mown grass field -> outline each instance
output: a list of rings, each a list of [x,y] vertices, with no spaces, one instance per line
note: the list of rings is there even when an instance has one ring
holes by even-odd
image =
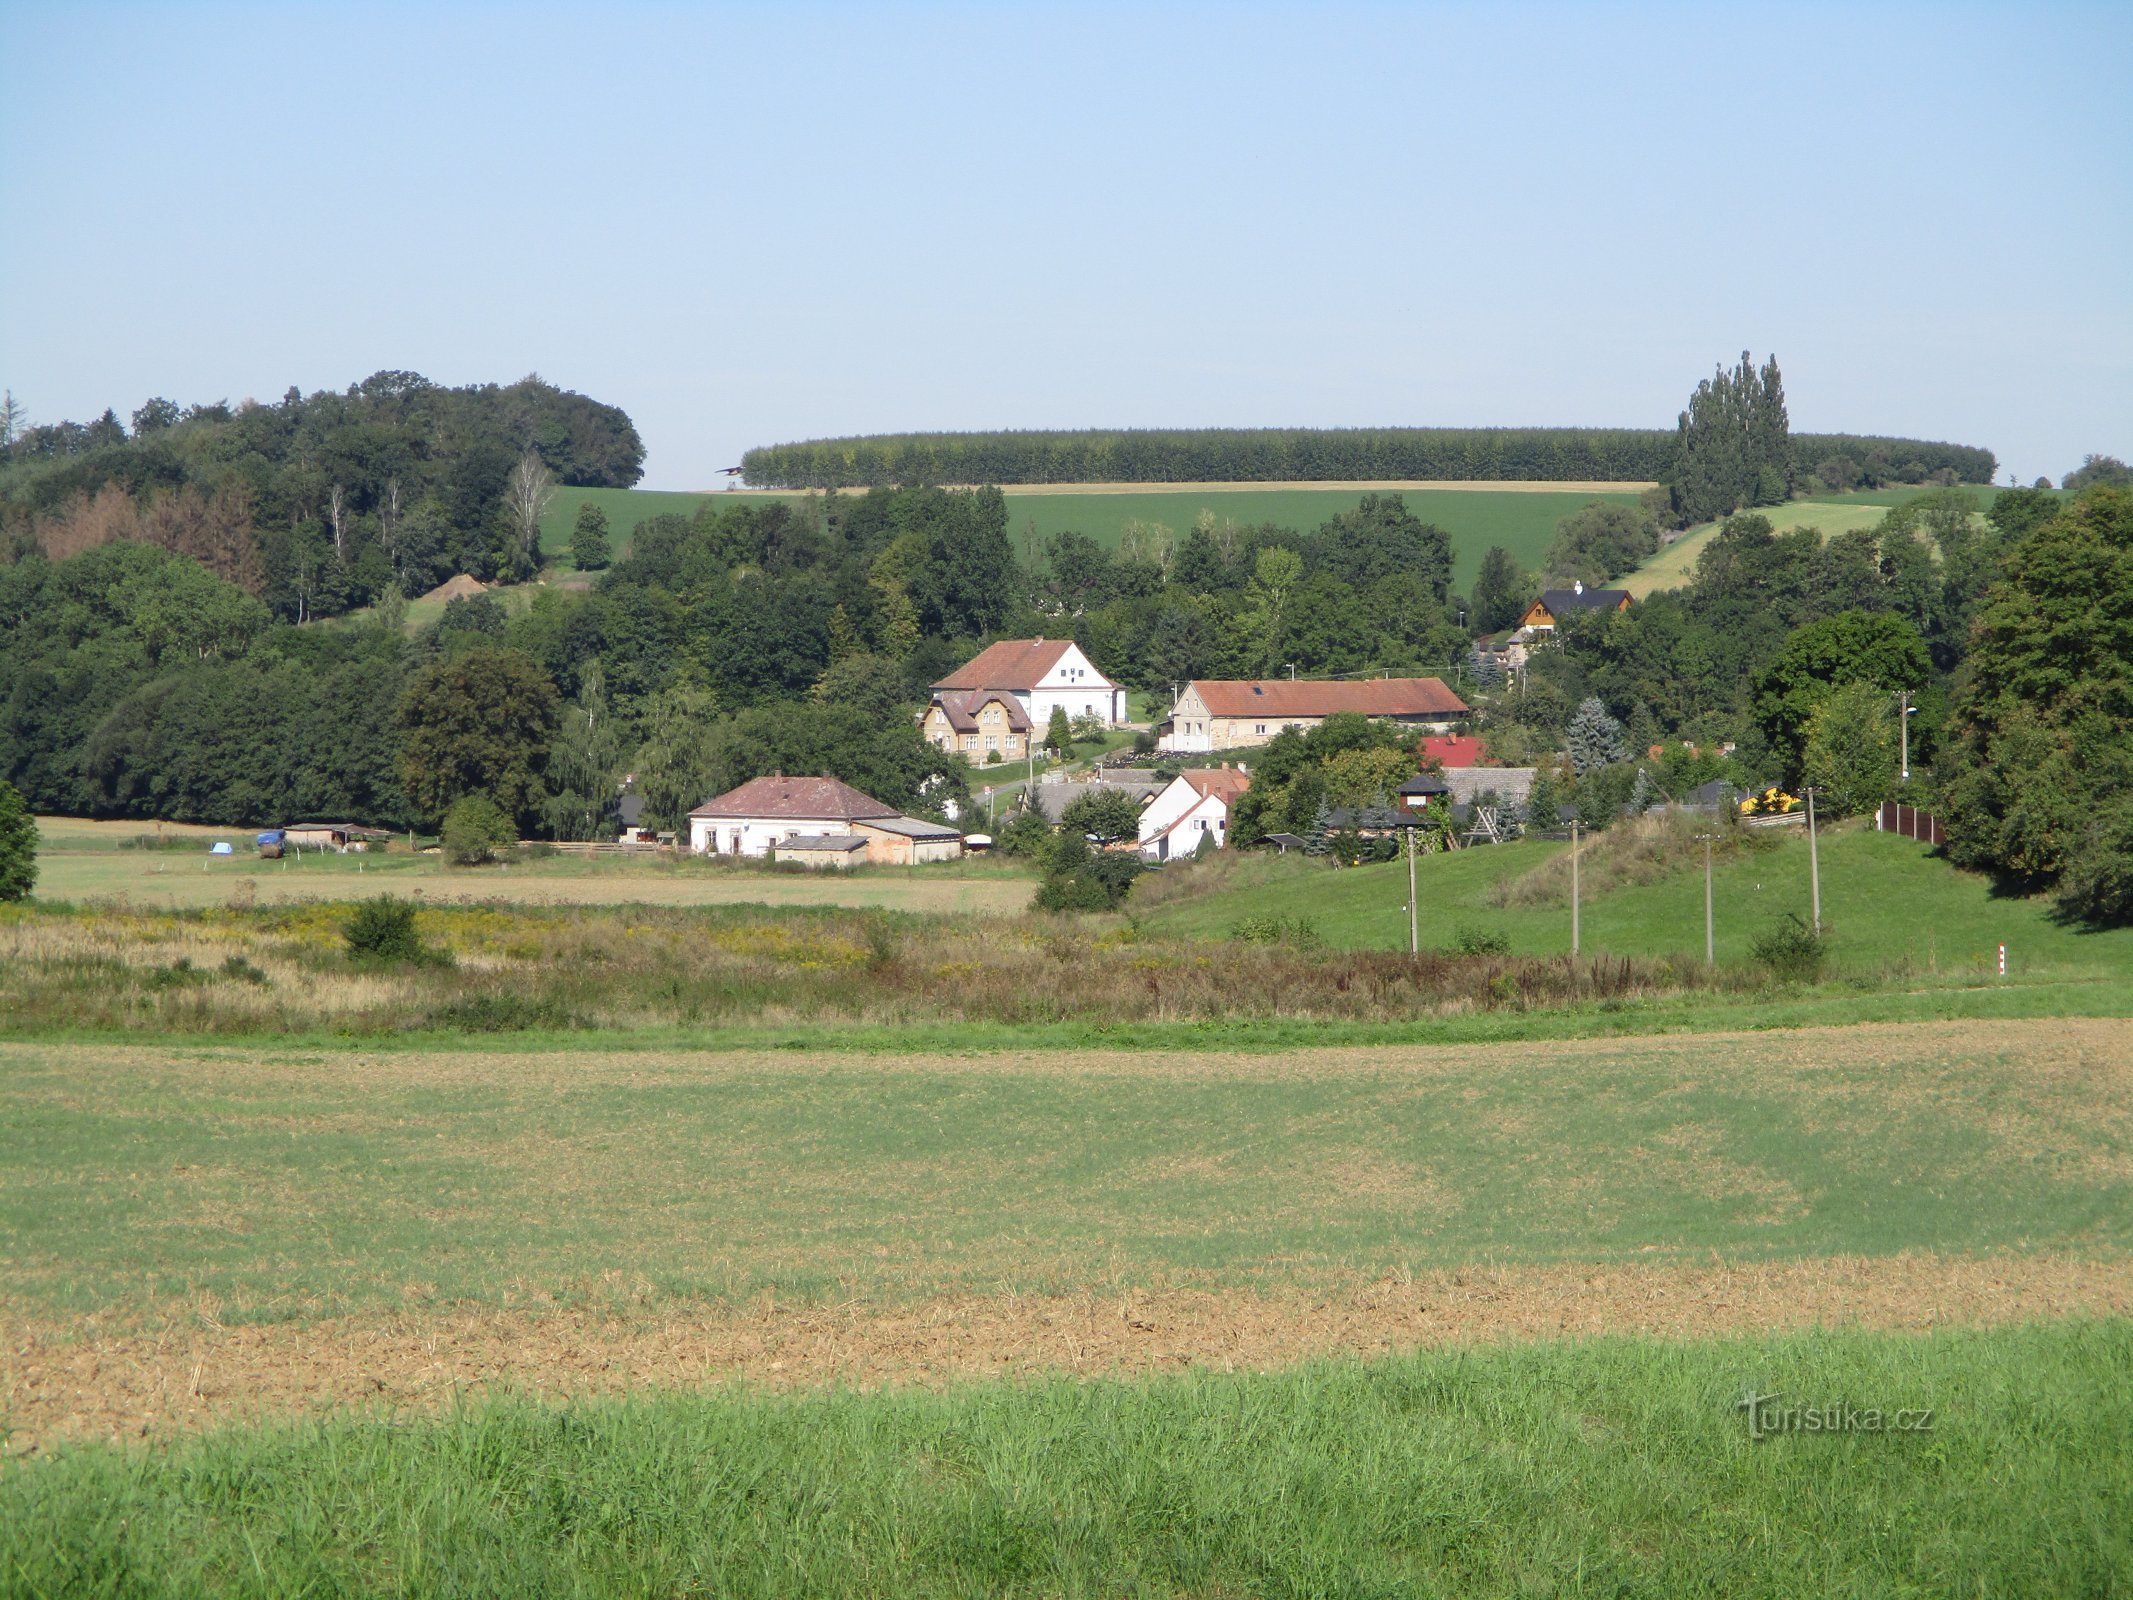
[[[1860,975],[1899,969],[1921,977],[1996,974],[1999,944],[2008,945],[2010,974],[2023,980],[2133,980],[2133,928],[2091,933],[2057,919],[2046,899],[1999,895],[1990,878],[1949,867],[1922,844],[1850,822],[1823,830],[1820,840],[1822,913],[1832,961]],[[1295,854],[1254,853],[1222,860],[1199,893],[1186,866],[1170,900],[1151,899],[1141,916],[1151,932],[1197,938],[1226,938],[1246,919],[1306,918],[1319,938],[1335,947],[1398,951],[1408,944],[1404,861],[1341,869]],[[1554,954],[1570,949],[1567,842],[1525,841],[1422,857],[1416,867],[1424,947],[1445,946],[1463,930],[1500,934],[1515,953]],[[1700,858],[1693,855],[1659,880],[1599,890],[1588,875],[1580,921],[1583,952],[1702,961],[1704,938],[1704,883]],[[1788,917],[1811,917],[1809,851],[1803,828],[1765,834],[1769,848],[1718,856],[1712,873],[1716,945],[1721,965],[1745,961],[1751,940]],[[1542,868],[1563,891],[1554,905],[1505,904],[1504,887]]]
[[[12,1314],[134,1320],[198,1304],[225,1325],[401,1310],[502,1309],[583,1303],[903,1302],[950,1295],[1063,1295],[1185,1288],[1313,1291],[1465,1265],[1754,1263],[1813,1257],[2133,1250],[2133,1022],[2105,1019],[2047,1024],[1976,1022],[1526,1045],[1298,1051],[1270,1057],[1220,1051],[921,1054],[814,1058],[804,1052],[474,1048],[381,1052],[356,1046],[0,1044],[0,1096],[13,1137],[0,1152],[0,1255]]]
[[[1688,1343],[1543,1344],[1316,1363],[1268,1377],[1201,1373],[1132,1382],[981,1383],[937,1393],[681,1394],[553,1409],[524,1399],[476,1406],[428,1427],[378,1415],[222,1433],[158,1454],[88,1448],[0,1473],[0,1582],[13,1592],[317,1594],[1094,1595],[2111,1595],[2133,1565],[2133,1405],[2126,1380],[2133,1340],[2122,1320],[1912,1337],[1854,1331]],[[1748,1439],[1740,1397],[1774,1390],[1812,1404],[1906,1411],[1906,1431]]]
[[[403,837],[384,850],[345,855],[310,850],[278,861],[260,860],[252,841],[257,830],[162,824],[161,838],[188,841],[191,848],[129,849],[134,841],[159,837],[157,824],[40,818],[37,894],[41,900],[78,902],[122,899],[138,907],[198,908],[251,900],[264,906],[286,901],[353,900],[388,893],[422,896],[427,902],[494,901],[534,904],[851,906],[938,913],[1009,914],[1027,908],[1035,879],[1009,863],[977,860],[910,868],[871,868],[848,875],[781,873],[680,856],[649,859],[556,855],[476,868],[454,867],[437,855],[410,853]],[[220,859],[206,853],[215,840],[228,840],[237,853]]]
[[[1249,526],[1268,522],[1311,532],[1335,515],[1354,507],[1366,491],[1355,488],[1312,489],[1202,486],[1185,492],[1152,488],[1141,492],[1050,493],[1018,487],[1009,497],[1009,535],[1018,555],[1024,554],[1027,532],[1033,523],[1040,555],[1044,539],[1063,530],[1083,533],[1114,549],[1127,522],[1161,523],[1182,539],[1201,510]],[[1454,538],[1456,588],[1470,587],[1486,549],[1500,543],[1528,567],[1538,565],[1559,522],[1595,498],[1634,502],[1635,491],[1559,492],[1522,485],[1498,490],[1409,489],[1398,491],[1415,515],[1443,526]],[[689,516],[706,500],[726,504],[796,496],[741,492],[694,495],[647,490],[561,490],[543,520],[543,547],[552,561],[567,569],[569,538],[579,504],[591,500],[606,509],[619,555],[637,521],[669,511]]]

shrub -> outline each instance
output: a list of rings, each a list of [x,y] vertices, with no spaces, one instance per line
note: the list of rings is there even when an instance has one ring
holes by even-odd
[[[1239,943],[1288,945],[1298,949],[1309,950],[1318,948],[1321,942],[1314,923],[1309,919],[1300,917],[1260,916],[1241,919],[1231,928],[1231,938]]]
[[[996,848],[1005,856],[1034,856],[1041,852],[1053,837],[1051,828],[1033,808],[1016,811],[1002,826],[996,838]]]
[[[510,847],[515,841],[516,831],[511,821],[493,801],[482,795],[468,795],[455,802],[445,814],[441,831],[442,847],[448,860],[457,865],[477,865],[493,860],[497,850]]]
[[[1508,954],[1510,949],[1508,937],[1500,931],[1461,925],[1454,933],[1448,947],[1453,953],[1466,956],[1498,956]]]
[[[1771,928],[1750,939],[1751,956],[1782,982],[1814,982],[1820,975],[1826,954],[1824,937],[1808,927],[1797,915],[1789,913]]]
[[[428,954],[415,925],[415,905],[388,894],[359,904],[343,927],[343,935],[352,954],[382,960],[416,962],[424,960]]]
[[[0,901],[16,901],[26,898],[33,888],[37,874],[35,858],[38,841],[38,829],[18,791],[5,780],[0,780]]]

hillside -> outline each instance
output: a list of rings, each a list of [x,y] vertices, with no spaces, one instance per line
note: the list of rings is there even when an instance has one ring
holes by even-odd
[[[1839,966],[1866,969],[1905,964],[1918,974],[1982,974],[1996,967],[1997,946],[2005,941],[2014,975],[2133,978],[2133,929],[2084,933],[2054,919],[2046,899],[1999,897],[1986,877],[1953,869],[1922,845],[1853,823],[1826,830],[1820,841],[1823,916]],[[1214,891],[1149,903],[1141,918],[1150,933],[1224,939],[1246,918],[1306,918],[1328,946],[1395,951],[1407,945],[1405,863],[1335,869],[1305,856],[1259,853],[1216,863]],[[1417,865],[1424,945],[1445,946],[1463,930],[1501,934],[1516,954],[1565,954],[1569,948],[1568,905],[1502,907],[1498,887],[1568,853],[1568,844],[1531,841],[1425,857]],[[1662,880],[1586,897],[1581,914],[1584,953],[1700,959],[1703,945],[1703,876],[1693,861]],[[1772,850],[1719,862],[1713,873],[1717,955],[1722,964],[1747,960],[1750,940],[1790,915],[1809,916],[1808,850],[1804,836],[1788,829]]]

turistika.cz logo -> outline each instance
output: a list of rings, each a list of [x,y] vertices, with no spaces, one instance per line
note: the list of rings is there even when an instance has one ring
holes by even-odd
[[[1934,1407],[1903,1408],[1891,1411],[1839,1402],[1827,1405],[1786,1404],[1784,1392],[1759,1393],[1752,1391],[1735,1404],[1746,1413],[1750,1440],[1760,1441],[1782,1434],[1878,1433],[1928,1433],[1934,1430]]]

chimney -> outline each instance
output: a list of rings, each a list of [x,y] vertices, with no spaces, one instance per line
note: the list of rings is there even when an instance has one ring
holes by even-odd
[[[775,769],[772,775],[775,780],[783,780],[785,775],[781,769]]]

